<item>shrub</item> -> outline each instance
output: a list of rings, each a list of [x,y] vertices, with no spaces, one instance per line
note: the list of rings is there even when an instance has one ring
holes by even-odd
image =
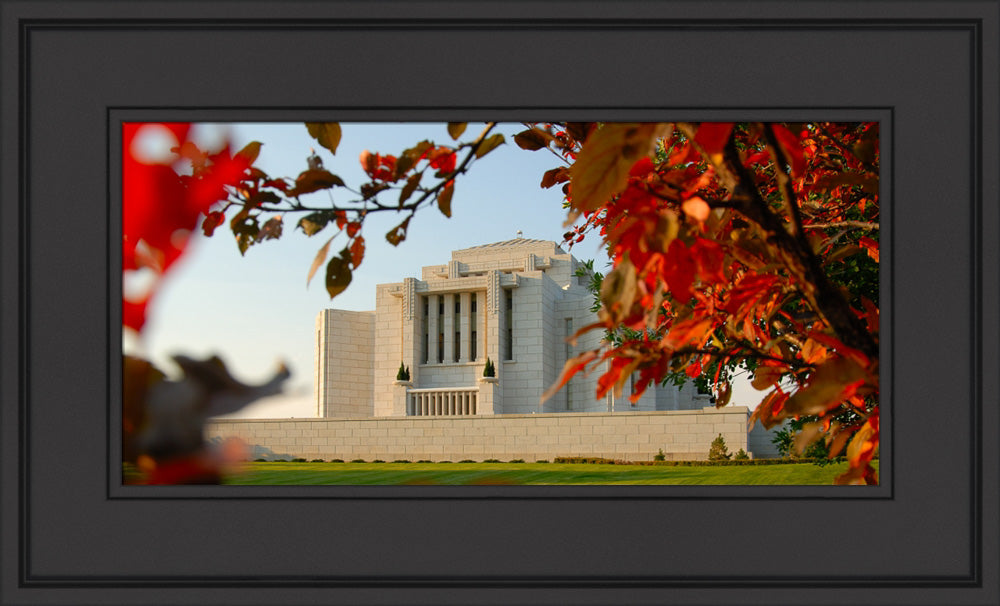
[[[483,463],[501,463],[501,461],[497,459],[493,458],[489,458],[491,459],[484,459]]]
[[[554,460],[555,463],[568,464],[580,463],[599,464],[615,464],[616,460],[597,457],[556,457]]]
[[[267,462],[267,459],[262,458],[258,458],[253,460],[256,462]]]
[[[448,463],[448,464],[452,463],[452,461],[444,460],[440,461],[438,461],[439,464]]]
[[[547,460],[536,460],[536,463],[546,464],[550,462]]]
[[[367,462],[363,459],[355,459],[351,460],[351,463],[363,463]]]
[[[464,459],[460,461],[458,462],[460,463],[475,463],[475,461],[470,459]]]
[[[431,463],[434,461],[428,460],[418,460],[417,463]]]
[[[709,461],[729,460],[732,456],[729,452],[725,442],[725,440],[721,433],[712,441],[708,456]]]
[[[410,373],[407,367],[406,368],[402,362],[399,368],[396,376],[396,380],[403,381],[410,381]]]
[[[396,459],[398,460],[394,460],[393,463],[410,463],[410,461],[409,460],[401,459]]]
[[[664,461],[666,457],[662,449],[662,447],[655,456],[654,454],[653,460],[656,461]]]
[[[323,459],[319,458],[315,459],[312,459],[311,462],[316,463],[323,463],[324,461]]]
[[[294,458],[293,457],[292,462],[306,462],[306,459],[304,458]]]
[[[509,462],[512,463],[525,463],[524,459],[513,459]]]
[[[342,463],[345,461],[342,459],[336,458],[329,461],[332,463]]]
[[[483,373],[483,377],[496,377],[496,371],[495,367],[493,363],[489,357],[487,357]]]
[[[737,461],[750,460],[748,453],[742,448],[734,454],[733,460]]]
[[[385,463],[385,461],[380,459],[375,459],[371,462],[374,463]]]

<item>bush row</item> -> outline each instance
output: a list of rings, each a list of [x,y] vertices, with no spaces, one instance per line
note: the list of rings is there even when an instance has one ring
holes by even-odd
[[[273,459],[256,458],[253,462],[307,462],[305,458],[283,459],[285,458]],[[332,463],[344,463],[343,459],[336,458],[328,461],[321,459],[313,459],[308,462],[317,463],[329,462]],[[484,459],[482,463],[505,463],[498,459]],[[392,460],[392,463],[412,463],[412,461],[403,459]],[[350,463],[368,463],[369,461],[362,459],[352,459]],[[512,459],[508,463],[525,463],[525,459]],[[476,463],[477,461],[470,459],[465,459],[458,462],[461,463]],[[374,459],[369,463],[385,463],[386,461],[379,459]],[[428,460],[419,460],[415,463],[434,463],[434,461]],[[548,460],[537,460],[536,463],[548,463]],[[452,463],[452,461],[438,461],[438,463]]]
[[[672,460],[634,461],[596,457],[555,457],[553,462],[559,464],[597,464],[620,465],[659,466],[712,466],[769,465],[795,463],[816,463],[818,459],[810,458],[790,458],[715,460]],[[258,458],[254,462],[289,462],[288,459],[281,459],[269,460]],[[481,463],[505,463],[497,459],[486,459]],[[477,463],[477,461],[465,458],[457,463]],[[846,457],[837,457],[831,461],[836,463],[845,461]],[[511,459],[509,463],[525,463],[525,459]],[[329,463],[344,463],[344,459],[330,459]],[[353,459],[350,463],[368,463],[363,459]],[[290,460],[292,462],[307,462],[303,457]],[[391,463],[412,463],[408,460],[399,459]],[[309,462],[317,463],[328,462],[321,459],[313,459]],[[435,463],[429,460],[419,460],[415,463]],[[386,463],[380,459],[374,459],[370,463]],[[549,460],[538,460],[534,463],[549,463]],[[438,461],[437,463],[446,464],[453,463],[452,461]]]
[[[817,460],[810,458],[780,458],[766,459],[704,460],[684,460],[668,461],[664,460],[644,461],[632,461],[617,459],[611,459],[595,457],[555,457],[554,463],[577,464],[638,465],[643,466],[729,466],[752,465],[767,465],[797,463],[813,463]],[[843,462],[846,457],[836,457],[833,462]]]

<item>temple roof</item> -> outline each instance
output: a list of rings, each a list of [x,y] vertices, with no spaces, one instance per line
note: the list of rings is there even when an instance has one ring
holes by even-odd
[[[460,253],[468,251],[485,251],[505,248],[524,247],[529,247],[533,248],[542,247],[552,247],[554,254],[565,254],[565,252],[555,241],[523,238],[513,239],[470,247],[454,251],[454,253]]]

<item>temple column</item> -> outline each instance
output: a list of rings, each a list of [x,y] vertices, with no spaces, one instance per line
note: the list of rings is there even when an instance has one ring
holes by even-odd
[[[439,332],[438,327],[439,320],[438,313],[439,306],[438,301],[438,295],[426,294],[428,307],[427,322],[428,324],[427,329],[428,345],[425,363],[431,364],[437,362],[438,343],[438,336]]]
[[[460,357],[459,361],[463,363],[470,361],[470,322],[471,298],[469,292],[464,292],[460,294],[461,313],[459,325],[461,334],[460,339]]]
[[[444,307],[443,332],[444,344],[444,363],[450,363],[454,361],[454,334],[455,326],[454,303],[454,295],[450,293],[443,295]]]

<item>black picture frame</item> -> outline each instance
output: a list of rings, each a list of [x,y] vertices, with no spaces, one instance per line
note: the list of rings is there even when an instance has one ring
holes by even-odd
[[[198,3],[0,2],[0,142],[0,352],[0,603],[341,604],[607,604],[997,604],[1000,600],[998,549],[998,404],[1000,168],[998,2],[563,2],[240,2],[213,0]],[[242,120],[727,119],[796,120],[826,118],[883,121],[882,235],[882,485],[826,491],[791,487],[664,487],[652,490],[474,487],[475,492],[449,490],[336,492],[314,487],[157,487],[131,494],[114,485],[119,363],[117,121],[124,119]]]

